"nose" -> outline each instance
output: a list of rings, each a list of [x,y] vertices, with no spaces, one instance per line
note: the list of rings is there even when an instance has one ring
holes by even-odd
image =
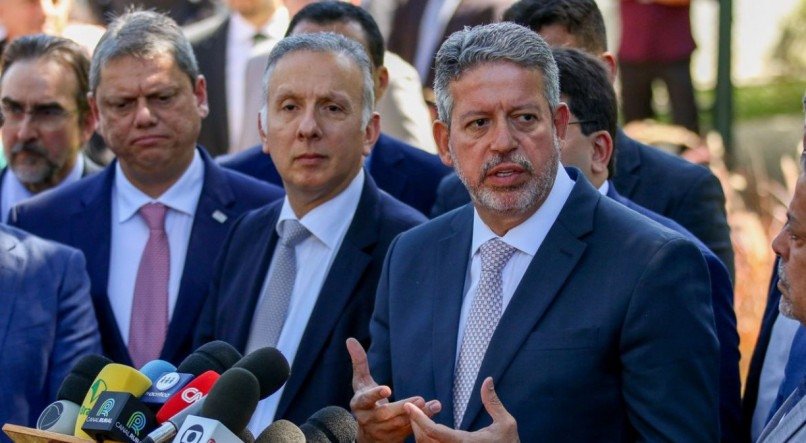
[[[24,116],[23,120],[19,124],[17,130],[17,137],[19,141],[29,141],[35,139],[37,136],[36,126],[30,113],[29,113]]]
[[[492,150],[503,154],[513,150],[517,147],[517,143],[514,137],[513,137],[511,128],[507,123],[499,122],[493,125],[493,130],[492,134],[491,147]]]
[[[780,256],[784,261],[788,260],[788,248],[786,227],[777,234],[772,243],[772,247],[776,255]]]
[[[146,127],[153,126],[157,121],[155,113],[149,108],[148,101],[144,97],[140,97],[137,102],[137,107],[135,115],[135,123],[137,127]]]
[[[301,115],[297,131],[298,138],[302,140],[321,138],[321,129],[319,125],[315,111],[312,109],[308,109]]]

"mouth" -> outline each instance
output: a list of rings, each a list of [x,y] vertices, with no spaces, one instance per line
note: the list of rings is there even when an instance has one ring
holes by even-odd
[[[132,144],[143,147],[146,147],[154,145],[166,139],[167,137],[160,135],[145,135],[136,137],[132,140]]]
[[[526,172],[524,168],[517,164],[513,163],[502,163],[488,170],[485,175],[485,181],[490,185],[497,187],[509,187],[517,185]]]
[[[304,165],[316,165],[324,161],[327,157],[323,155],[315,153],[305,153],[294,157],[294,162]]]

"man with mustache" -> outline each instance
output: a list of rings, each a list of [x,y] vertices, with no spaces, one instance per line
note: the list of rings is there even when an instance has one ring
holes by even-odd
[[[412,433],[410,416],[428,415],[443,426],[473,433],[446,434],[445,441],[716,441],[718,437],[718,345],[714,331],[708,274],[701,254],[691,242],[598,193],[578,169],[560,167],[560,145],[572,123],[567,105],[560,101],[558,69],[547,43],[534,32],[509,22],[465,29],[450,36],[437,54],[435,89],[440,116],[433,129],[443,162],[452,165],[471,195],[473,202],[402,234],[390,246],[380,280],[370,329],[371,345],[367,356],[357,341],[347,341],[354,368],[352,410],[359,424],[359,441],[397,441]],[[440,435],[417,435],[423,441]]]
[[[41,34],[19,37],[7,46],[2,62],[0,109],[5,117],[5,125],[2,131],[3,151],[8,165],[0,174],[0,215],[6,223],[10,207],[42,191],[74,182],[100,168],[80,152],[95,130],[95,119],[90,111],[87,99],[89,59],[84,49],[68,39]]]

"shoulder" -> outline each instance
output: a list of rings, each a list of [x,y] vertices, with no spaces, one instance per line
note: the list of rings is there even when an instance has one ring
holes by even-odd
[[[430,153],[388,135],[382,134],[377,143],[379,146],[383,146],[397,150],[406,161],[419,167],[412,172],[416,174],[437,172],[443,175],[448,173],[451,169],[443,164],[437,155]]]
[[[262,152],[262,146],[257,145],[240,152],[221,156],[216,158],[215,160],[220,166],[231,169],[238,170],[242,168],[250,166],[254,162],[269,156]]]
[[[394,229],[398,229],[402,232],[420,224],[427,220],[425,216],[415,209],[399,200],[382,190],[378,189],[378,199],[379,217],[386,225],[390,226]]]
[[[257,179],[232,169],[226,168],[211,162],[210,166],[210,170],[220,175],[221,179],[227,182],[230,186],[236,199],[246,199],[247,201],[256,200],[260,201],[264,204],[279,199],[284,195],[284,191],[278,186]]]
[[[16,271],[39,274],[38,270],[43,270],[43,266],[51,270],[63,270],[71,264],[76,265],[83,269],[84,261],[82,253],[76,249],[65,245],[44,239],[14,227],[0,224],[0,244],[11,254],[24,259],[18,262],[22,267]]]
[[[28,215],[47,214],[50,220],[69,220],[70,216],[83,209],[83,202],[93,200],[97,196],[111,190],[111,179],[114,175],[113,166],[107,166],[105,169],[59,188],[42,192],[15,206],[12,210],[10,221],[24,214]]]
[[[214,35],[222,32],[228,23],[229,17],[228,13],[221,13],[189,25],[183,28],[183,32],[190,42],[194,49],[198,46],[203,44]]]

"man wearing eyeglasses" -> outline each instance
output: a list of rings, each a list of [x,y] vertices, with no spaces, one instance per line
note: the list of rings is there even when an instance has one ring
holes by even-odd
[[[8,165],[0,174],[0,215],[5,224],[11,207],[24,200],[45,190],[71,183],[101,168],[80,153],[95,129],[95,121],[87,103],[89,59],[84,49],[70,40],[42,34],[19,37],[8,45],[2,60],[2,75],[0,79],[0,107],[6,123],[2,131],[3,152]]]

